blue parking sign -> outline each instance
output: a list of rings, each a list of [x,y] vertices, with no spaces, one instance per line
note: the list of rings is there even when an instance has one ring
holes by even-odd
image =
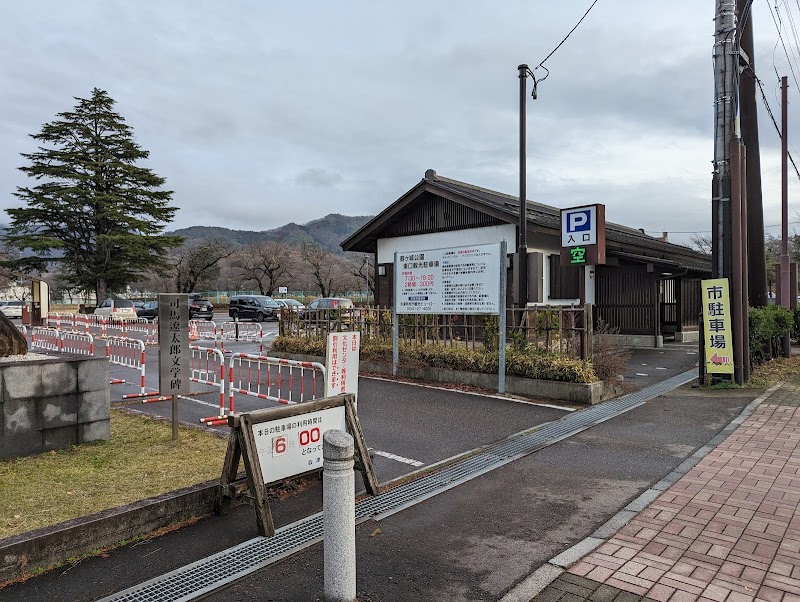
[[[596,206],[562,209],[561,219],[562,247],[569,247],[591,245],[596,244],[597,240],[597,231]]]

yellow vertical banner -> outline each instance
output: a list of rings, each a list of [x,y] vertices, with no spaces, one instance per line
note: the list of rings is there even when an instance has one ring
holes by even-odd
[[[732,316],[729,293],[729,283],[727,278],[701,280],[701,300],[703,319],[703,334],[704,338],[706,372],[710,374],[734,374],[733,347],[733,341],[731,331]]]

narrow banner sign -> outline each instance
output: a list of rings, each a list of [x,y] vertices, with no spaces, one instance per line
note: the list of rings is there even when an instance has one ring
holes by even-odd
[[[731,332],[731,307],[729,297],[729,284],[727,278],[701,280],[701,297],[705,343],[705,354],[706,372],[710,374],[734,374],[733,349],[733,342]]]

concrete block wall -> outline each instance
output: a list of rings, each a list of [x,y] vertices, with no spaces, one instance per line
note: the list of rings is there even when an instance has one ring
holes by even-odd
[[[98,440],[110,439],[110,410],[109,367],[107,359],[65,355],[51,359],[3,363],[0,358],[0,459],[35,454]]]

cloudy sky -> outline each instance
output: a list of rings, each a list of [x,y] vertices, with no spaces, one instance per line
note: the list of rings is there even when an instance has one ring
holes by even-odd
[[[28,135],[98,87],[107,90],[151,157],[148,165],[166,178],[179,210],[173,226],[213,225],[263,231],[292,221],[304,223],[332,212],[354,215],[376,214],[420,180],[426,170],[511,194],[518,193],[518,63],[537,64],[552,50],[591,4],[590,0],[447,1],[431,2],[322,2],[197,1],[39,0],[32,2],[2,2],[0,12],[0,210],[18,203],[11,193],[27,179],[16,168],[23,164],[19,153],[33,149]],[[582,25],[546,64],[551,76],[539,86],[539,99],[528,103],[528,197],[561,207],[590,202],[605,202],[608,219],[650,231],[701,231],[710,229],[710,178],[713,149],[713,0],[672,0],[668,3],[637,0],[599,0]],[[779,117],[775,72],[790,75],[768,2],[755,0],[756,67]],[[779,140],[763,112],[760,117],[766,224],[780,220]],[[790,108],[792,131],[800,135],[800,111]],[[785,42],[796,51],[785,12]],[[792,176],[789,192],[800,190],[800,180]]]

